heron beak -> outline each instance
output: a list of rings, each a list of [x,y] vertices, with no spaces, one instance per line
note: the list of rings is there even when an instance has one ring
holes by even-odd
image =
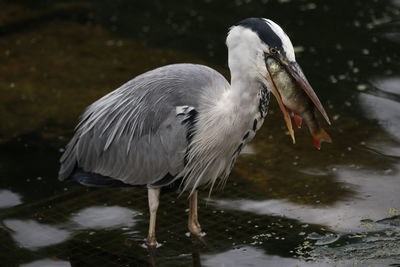
[[[301,68],[297,62],[291,62],[289,63],[284,65],[289,74],[293,77],[298,84],[306,93],[316,107],[322,115],[329,125],[331,125],[331,123],[327,114],[319,99],[308,81],[303,72]]]

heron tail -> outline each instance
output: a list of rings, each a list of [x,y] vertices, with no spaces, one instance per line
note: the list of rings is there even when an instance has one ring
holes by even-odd
[[[119,180],[106,176],[96,173],[87,172],[79,168],[77,168],[71,176],[72,179],[76,182],[82,185],[90,187],[104,188],[117,187],[133,187],[133,185],[127,184]]]

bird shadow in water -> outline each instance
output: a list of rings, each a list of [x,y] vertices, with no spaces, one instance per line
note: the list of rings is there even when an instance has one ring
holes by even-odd
[[[191,235],[190,237],[191,243],[191,247],[192,259],[193,267],[202,267],[200,253],[200,249],[204,247],[206,244],[205,240],[201,237]],[[158,265],[157,254],[158,249],[154,247],[149,247],[147,248],[148,252],[148,265],[151,267],[157,267],[161,265]]]

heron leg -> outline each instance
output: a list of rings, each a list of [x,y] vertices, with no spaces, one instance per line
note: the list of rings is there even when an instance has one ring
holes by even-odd
[[[158,188],[148,188],[148,199],[150,215],[149,228],[148,235],[146,240],[146,244],[151,247],[156,247],[157,245],[155,229],[156,227],[156,218],[157,210],[159,205],[159,201],[160,189]]]
[[[198,200],[198,192],[196,189],[192,194],[189,199],[189,209],[188,226],[189,230],[192,234],[197,236],[201,236],[201,227],[198,220],[197,204]]]

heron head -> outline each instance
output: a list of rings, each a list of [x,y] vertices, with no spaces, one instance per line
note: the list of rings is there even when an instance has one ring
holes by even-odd
[[[271,20],[263,18],[249,18],[243,20],[231,27],[227,39],[227,44],[229,52],[229,66],[232,71],[239,72],[234,76],[238,76],[248,75],[250,79],[262,84],[274,95],[277,100],[285,119],[286,125],[294,141],[293,130],[288,113],[288,109],[283,102],[281,94],[282,88],[277,87],[277,82],[275,84],[267,65],[267,59],[272,58],[292,77],[294,82],[305,91],[307,95],[329,123],[329,120],[324,109],[314,91],[303,73],[302,69],[296,61],[294,49],[290,39],[280,26]]]

